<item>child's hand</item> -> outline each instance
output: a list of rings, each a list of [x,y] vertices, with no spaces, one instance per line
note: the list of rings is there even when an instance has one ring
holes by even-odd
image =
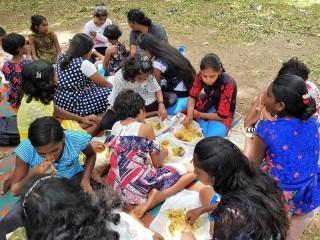
[[[201,209],[197,208],[189,210],[186,214],[185,220],[188,225],[192,226],[194,223],[200,216],[202,214]]]
[[[168,150],[169,149],[162,149],[160,153],[160,158],[161,162],[164,162],[166,158],[167,158],[169,153]]]
[[[89,115],[81,118],[81,123],[91,125],[95,124],[99,124],[100,120],[100,118],[99,118],[95,115]]]
[[[53,175],[56,171],[56,170],[51,162],[46,160],[44,161],[32,168],[30,173],[34,176],[40,176]]]
[[[82,180],[80,184],[80,185],[82,188],[84,192],[92,194],[94,193],[89,181],[85,180]]]
[[[184,126],[184,127],[188,128],[191,124],[192,123],[192,119],[190,117],[186,116],[182,122],[182,123]]]
[[[97,34],[97,32],[95,31],[90,31],[89,33],[92,38],[95,38]]]
[[[159,104],[158,113],[158,114],[161,119],[162,120],[166,119],[168,115],[168,114],[164,105],[165,104]]]

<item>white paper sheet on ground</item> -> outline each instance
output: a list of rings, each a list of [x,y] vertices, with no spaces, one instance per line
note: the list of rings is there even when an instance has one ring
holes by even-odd
[[[167,240],[180,240],[182,234],[177,234],[173,237],[168,231],[168,219],[166,214],[169,209],[184,209],[189,210],[201,206],[199,198],[199,193],[195,191],[184,190],[167,199],[162,206],[158,214],[151,224],[149,228],[154,231],[159,233]],[[210,238],[209,229],[210,227],[208,219],[207,214],[203,214],[199,219],[200,228],[194,233],[197,240],[209,240]]]
[[[164,133],[170,129],[171,128],[180,123],[180,120],[178,116],[170,116],[166,119],[162,121],[160,119],[158,116],[154,116],[146,119],[146,122],[151,121],[161,122],[162,128],[157,131],[155,131],[155,135],[158,136]]]
[[[156,141],[160,144],[162,141],[167,140],[172,144],[174,145],[183,147],[185,151],[185,154],[182,156],[181,157],[177,156],[173,156],[173,154],[171,153],[168,158],[167,163],[190,163],[193,157],[193,154],[195,146],[194,145],[186,144],[177,140],[176,138],[172,136],[172,133],[167,132],[157,137],[156,136]]]
[[[110,224],[113,230],[118,232],[120,236],[120,240],[152,240],[154,234],[151,230],[146,228],[139,222],[131,216],[129,214],[122,212],[120,212],[120,222],[118,225]]]
[[[195,138],[190,142],[181,140],[175,137],[175,133],[176,133],[183,128],[185,127],[183,125],[180,121],[178,124],[174,125],[174,127],[170,129],[170,133],[176,140],[177,141],[188,145],[192,145],[195,146],[203,137],[202,129],[201,128],[198,122],[194,121],[193,121],[190,126],[191,127],[195,129],[201,136]],[[181,120],[181,117],[180,118]]]

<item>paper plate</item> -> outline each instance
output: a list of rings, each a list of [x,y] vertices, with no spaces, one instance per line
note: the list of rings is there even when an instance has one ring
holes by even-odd
[[[194,146],[185,144],[181,142],[179,142],[173,137],[171,133],[167,132],[167,133],[161,135],[156,138],[157,143],[158,143],[160,146],[163,141],[168,141],[169,143],[168,150],[169,154],[167,159],[164,161],[167,163],[190,163],[190,162],[192,159],[193,158]],[[185,153],[181,156],[178,156],[174,155],[173,150],[172,148],[176,148],[179,147],[183,148],[184,152]]]
[[[148,118],[144,121],[148,124],[148,123],[153,125],[154,124],[158,124],[160,125],[160,129],[156,129],[154,128],[156,127],[152,126],[155,132],[155,135],[158,136],[162,134],[172,127],[180,122],[179,118],[175,117],[176,116],[170,117],[169,117],[166,119],[162,121],[161,121],[160,117],[156,116]]]
[[[183,124],[181,123],[175,126],[173,129],[172,133],[174,138],[179,142],[181,142],[185,144],[196,145],[200,140],[204,138],[202,131],[202,130],[199,125],[196,121],[194,121],[190,124],[189,128],[185,128]],[[178,137],[177,136],[178,132],[179,134],[181,130],[184,130],[184,133],[190,133],[191,131],[195,131],[198,136],[193,137],[189,140],[185,140]]]
[[[208,228],[208,221],[207,214],[203,214],[198,218],[194,224],[195,224],[198,226],[195,230],[191,231],[196,239],[202,240],[207,238],[209,232],[207,232]],[[165,234],[168,238],[165,239],[180,240],[181,238],[182,231],[176,231],[176,232],[172,234],[169,230],[169,225],[170,227],[171,222],[169,218],[167,218],[166,227],[166,234]],[[189,210],[191,209],[187,209],[186,212]]]
[[[181,239],[181,233],[179,232],[172,236],[168,229],[170,222],[167,216],[167,211],[170,209],[175,209],[179,208],[187,211],[201,206],[199,198],[199,194],[198,192],[186,190],[185,189],[174,195],[168,198],[161,207],[159,212],[155,219],[151,223],[149,228],[154,231],[159,233],[167,240],[172,240]],[[200,227],[194,232],[195,238],[198,240],[207,240],[211,239],[209,232],[210,226],[207,214],[202,214],[198,220],[197,220]]]

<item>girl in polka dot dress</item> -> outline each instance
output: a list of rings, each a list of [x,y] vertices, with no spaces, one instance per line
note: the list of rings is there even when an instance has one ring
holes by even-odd
[[[319,138],[318,127],[316,121],[312,116],[316,110],[316,106],[315,102],[308,93],[306,85],[301,77],[294,75],[285,74],[279,76],[272,82],[263,98],[263,102],[268,112],[272,115],[277,116],[277,120],[261,120],[258,124],[256,131],[256,136],[253,138],[251,151],[247,153],[249,159],[253,161],[259,166],[265,157],[268,164],[268,173],[278,182],[278,186],[283,190],[291,220],[290,233],[291,239],[298,239],[306,227],[308,223],[307,219],[312,217],[316,208],[320,206],[320,181],[318,181],[320,174],[320,169],[317,164],[319,153]]]
[[[109,105],[108,98],[111,91],[112,84],[99,74],[94,64],[88,60],[91,56],[94,42],[91,37],[81,33],[74,36],[66,53],[58,56],[56,67],[56,71],[58,79],[58,87],[54,97],[54,101],[57,106],[75,114],[83,116],[105,112]]]

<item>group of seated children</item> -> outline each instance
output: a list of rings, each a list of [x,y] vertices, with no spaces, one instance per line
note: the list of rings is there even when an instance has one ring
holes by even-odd
[[[26,226],[28,239],[42,239],[46,234],[61,235],[61,239],[90,239],[86,234],[96,234],[96,239],[104,239],[106,235],[113,239],[128,239],[129,230],[121,227],[121,219],[128,219],[125,213],[114,212],[115,205],[106,202],[101,189],[95,196],[94,191],[110,186],[116,196],[129,207],[137,218],[142,218],[147,211],[189,185],[198,178],[204,185],[199,194],[202,206],[186,212],[186,223],[192,225],[201,214],[208,213],[211,239],[286,239],[298,239],[307,225],[305,219],[311,217],[320,204],[320,187],[318,180],[319,136],[317,122],[312,114],[319,113],[320,94],[316,86],[308,80],[309,69],[295,57],[285,63],[275,79],[265,92],[256,97],[245,121],[247,136],[244,154],[232,143],[224,138],[230,130],[236,106],[237,84],[225,70],[219,57],[213,53],[206,54],[201,61],[198,74],[188,59],[168,43],[166,31],[162,26],[155,24],[140,10],[130,10],[127,17],[130,28],[130,52],[119,40],[122,31],[108,18],[109,13],[103,4],[98,4],[95,9],[93,19],[85,25],[84,33],[78,33],[71,40],[67,50],[62,54],[56,34],[48,30],[48,23],[45,17],[38,15],[31,16],[31,34],[28,40],[30,44],[32,61],[26,58],[28,54],[25,37],[16,33],[6,34],[0,29],[3,51],[9,54],[1,67],[5,79],[9,82],[8,101],[16,112],[21,144],[15,149],[16,157],[15,168],[5,179],[0,193],[4,194],[10,187],[12,194],[22,196],[11,212],[2,219],[0,226],[0,239],[5,239],[5,235],[21,226]],[[198,121],[205,138],[195,146],[192,162],[193,166],[165,165],[164,160],[169,151],[161,150],[155,139],[155,132],[145,121],[146,117],[158,115],[162,120],[179,112],[185,113],[183,124],[187,129],[193,121]],[[101,174],[92,174],[96,157],[96,150],[104,147],[90,139],[106,129],[112,131],[106,142],[110,150],[110,165],[102,165]],[[104,76],[99,73],[95,64],[100,59],[105,71]],[[152,239],[163,239],[159,234],[141,230],[137,235],[149,232]],[[194,239],[192,232],[184,232],[181,239]],[[67,199],[83,200],[84,205],[78,206],[76,200],[67,203]],[[34,228],[40,222],[54,229],[44,227]],[[42,198],[46,199],[42,206],[37,200]],[[143,235],[134,239],[148,239]],[[104,206],[105,213],[100,212]]]

